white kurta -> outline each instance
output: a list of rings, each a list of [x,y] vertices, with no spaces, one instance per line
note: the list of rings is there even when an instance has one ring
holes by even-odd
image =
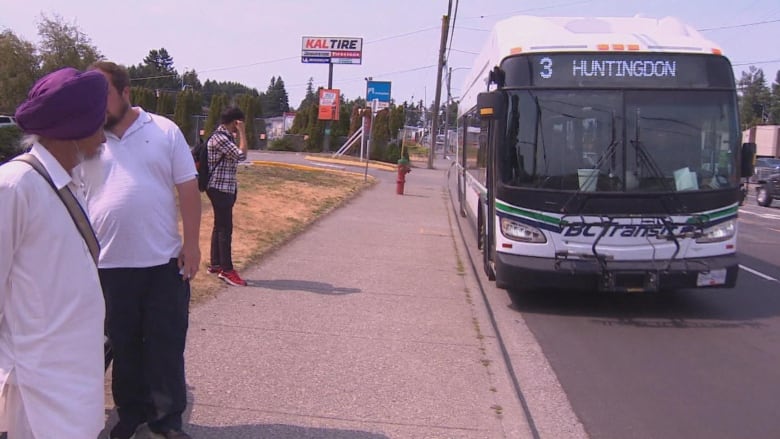
[[[95,439],[104,425],[104,391],[103,328],[105,307],[97,271],[87,247],[64,205],[48,183],[26,163],[12,162],[0,167],[0,336],[0,389],[7,390],[5,386],[16,386],[35,438],[58,438]],[[31,150],[48,171],[57,187],[69,185],[79,201],[84,204],[70,176],[46,149],[36,143]],[[7,419],[4,400],[0,400],[0,432],[15,419]]]

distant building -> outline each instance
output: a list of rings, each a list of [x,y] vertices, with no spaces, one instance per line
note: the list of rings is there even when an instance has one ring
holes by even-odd
[[[283,137],[287,131],[291,130],[296,113],[294,112],[286,112],[281,116],[265,118],[267,140],[273,140],[278,139]]]
[[[780,125],[759,125],[751,128],[743,132],[743,142],[754,142],[757,146],[756,157],[780,157]]]

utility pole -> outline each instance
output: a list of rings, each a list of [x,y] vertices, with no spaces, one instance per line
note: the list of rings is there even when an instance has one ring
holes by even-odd
[[[431,142],[428,159],[428,169],[433,169],[433,162],[438,131],[438,121],[441,99],[440,99],[442,83],[442,74],[445,60],[444,59],[446,48],[447,38],[449,30],[449,13],[453,2],[450,0],[449,4],[448,15],[443,16],[442,21],[442,27],[440,47],[438,59],[437,77],[434,107],[432,118],[432,126],[430,136],[430,142]]]
[[[452,67],[448,67],[447,84],[447,96],[445,106],[445,121],[444,128],[443,147],[442,158],[446,159],[448,148],[449,141],[448,136],[449,128],[450,105],[451,97],[451,83]]]

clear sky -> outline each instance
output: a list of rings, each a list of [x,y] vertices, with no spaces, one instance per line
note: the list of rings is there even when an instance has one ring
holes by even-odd
[[[167,48],[179,72],[195,68],[201,80],[237,81],[264,93],[272,76],[282,76],[293,107],[297,107],[304,96],[308,78],[313,77],[315,87],[328,85],[328,65],[301,63],[301,40],[303,36],[363,37],[363,65],[334,65],[333,86],[350,99],[365,96],[365,77],[392,82],[392,97],[398,102],[424,99],[432,103],[435,91],[437,54],[440,40],[441,18],[447,11],[447,0],[156,0],[138,0],[123,2],[87,0],[0,0],[0,29],[10,29],[19,36],[34,43],[38,42],[37,23],[41,14],[59,14],[65,21],[76,24],[109,60],[128,65],[139,64],[151,49]],[[704,35],[719,44],[734,65],[737,78],[752,64],[762,69],[770,85],[780,67],[780,0],[536,0],[452,0],[458,6],[448,64],[453,68],[452,93],[456,96],[467,71],[495,22],[513,15],[523,14],[553,16],[631,16],[639,14],[649,17],[675,16],[701,30]]]

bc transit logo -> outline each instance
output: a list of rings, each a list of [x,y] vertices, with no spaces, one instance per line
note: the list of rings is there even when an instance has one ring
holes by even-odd
[[[570,224],[563,229],[563,236],[568,237],[595,237],[599,236],[608,237],[637,238],[649,238],[664,239],[673,235],[681,235],[691,233],[697,231],[697,226],[691,225],[666,225],[658,223],[646,224],[614,224],[606,225],[608,229],[604,233],[604,225],[600,224],[581,224]]]

